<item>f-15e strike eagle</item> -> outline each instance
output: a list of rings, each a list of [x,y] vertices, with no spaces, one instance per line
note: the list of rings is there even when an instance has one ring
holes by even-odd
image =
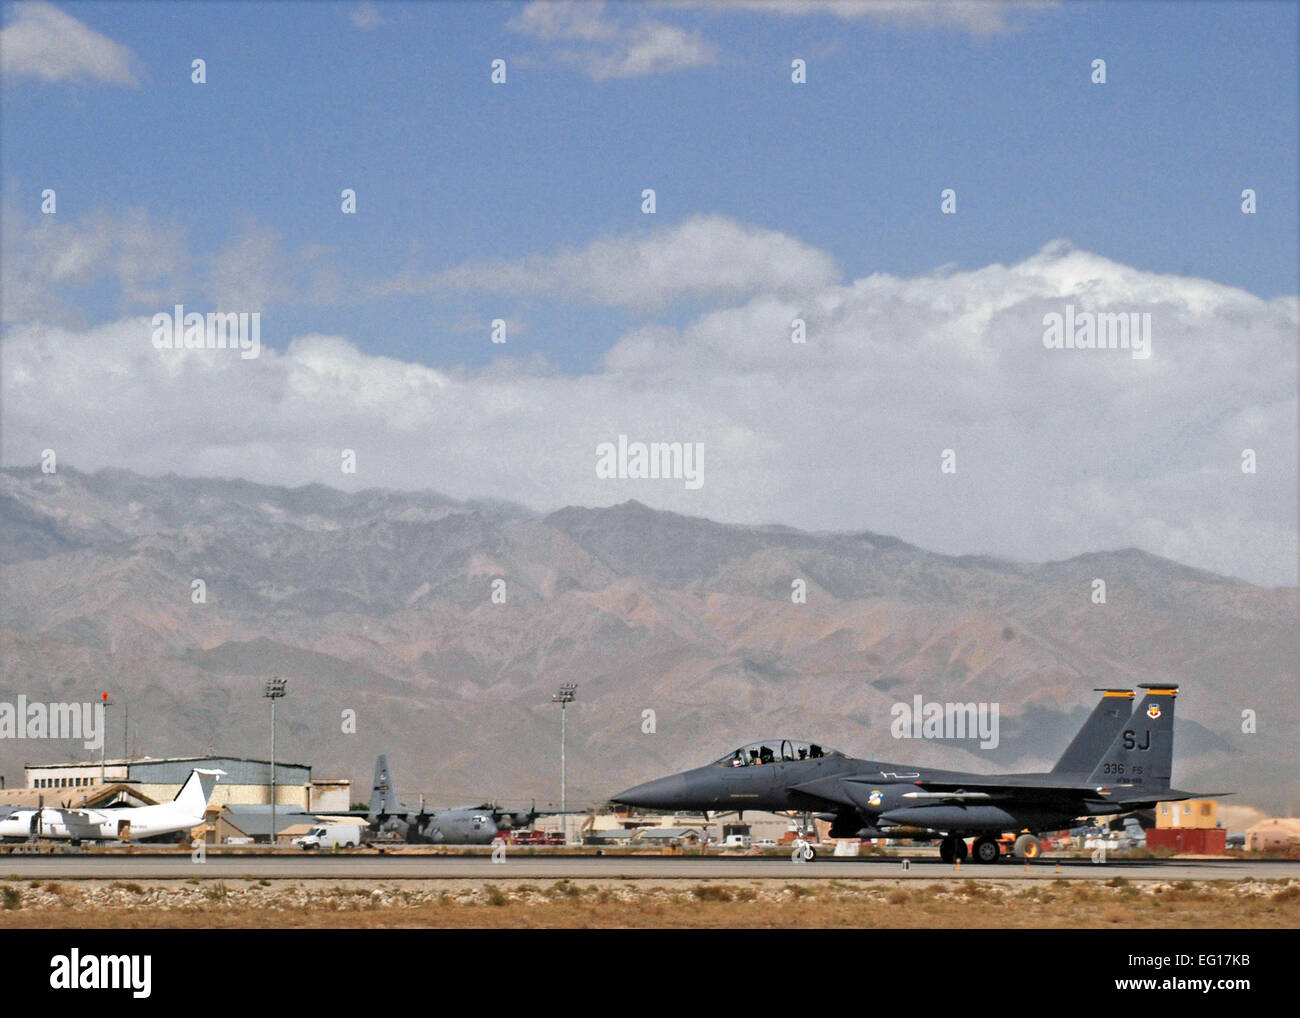
[[[691,811],[748,810],[811,812],[831,824],[831,837],[941,836],[940,855],[947,862],[967,858],[966,838],[974,835],[973,860],[989,864],[1001,858],[1000,835],[1016,833],[1015,853],[1031,859],[1042,852],[1037,835],[1069,827],[1076,817],[1125,814],[1163,802],[1201,797],[1170,787],[1176,684],[1140,686],[1147,692],[1132,715],[1133,690],[1109,688],[1051,772],[1001,775],[975,774],[851,758],[813,743],[786,739],[764,740],[733,751],[712,764],[636,786],[613,797],[614,802],[642,808]]]

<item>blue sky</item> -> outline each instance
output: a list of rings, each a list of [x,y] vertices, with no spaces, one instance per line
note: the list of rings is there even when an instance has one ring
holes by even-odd
[[[1041,560],[1130,545],[1262,584],[1297,582],[1298,87],[1297,3],[1038,3],[744,0],[721,7],[700,3],[37,3],[3,8],[3,307],[0,460],[31,465],[49,448],[74,467],[246,477],[267,483],[432,488],[456,497],[504,497],[542,510],[627,500],[728,521],[885,532],[935,550]],[[175,305],[261,314],[262,356],[246,360],[223,350],[160,351],[151,346],[150,317]],[[596,450],[622,433],[637,441],[698,443],[705,481],[600,476]],[[1073,306],[1089,313],[1150,317],[1149,351],[1052,349],[1043,325]],[[340,212],[342,189],[356,189],[358,214]],[[357,473],[339,473],[342,449],[356,451]],[[940,214],[943,189],[956,190],[957,214]],[[206,60],[206,84],[191,83],[192,59]],[[507,322],[507,343],[490,342],[491,321]],[[642,214],[642,189],[656,190],[657,212]],[[807,61],[807,83],[791,82],[793,59]],[[41,214],[44,189],[57,192],[57,213]],[[506,83],[490,81],[492,60],[506,60]],[[791,342],[794,320],[806,322],[807,343]],[[1094,59],[1106,61],[1106,84],[1092,82]]]
[[[447,3],[377,4],[380,25],[363,31],[350,20],[356,4],[73,4],[62,9],[132,51],[138,85],[123,87],[27,80],[6,84],[3,172],[7,203],[31,205],[40,188],[55,185],[68,220],[94,208],[144,207],[154,222],[182,226],[194,255],[214,254],[243,230],[265,226],[291,251],[320,244],[342,283],[329,307],[289,298],[266,325],[272,346],[302,331],[347,332],[365,349],[439,365],[483,363],[498,351],[465,338],[470,323],[497,317],[526,320],[530,346],[563,370],[587,371],[636,316],[495,294],[442,293],[374,298],[368,288],[404,271],[430,273],[471,261],[541,254],[710,212],[791,234],[831,254],[847,278],[1018,261],[1056,237],[1149,271],[1210,278],[1268,297],[1297,290],[1296,82],[1296,4],[1107,3],[1008,10],[1004,32],[855,18],[613,3],[599,16],[626,24],[657,18],[695,33],[715,51],[710,63],[654,74],[598,80],[554,58],[564,45],[509,28],[523,4]],[[123,308],[109,285],[91,288],[85,306],[105,317]],[[359,215],[340,215],[338,194],[345,185],[358,190]],[[1254,187],[1265,215],[1241,215],[1241,188]],[[938,216],[939,192],[957,189],[958,216]],[[798,55],[809,61],[808,84],[791,84],[789,62]],[[209,64],[206,86],[189,82],[189,61],[198,55]],[[641,188],[657,189],[657,216],[640,213]],[[507,59],[507,84],[490,84],[489,63]],[[1107,84],[1088,81],[1093,58],[1107,60]]]

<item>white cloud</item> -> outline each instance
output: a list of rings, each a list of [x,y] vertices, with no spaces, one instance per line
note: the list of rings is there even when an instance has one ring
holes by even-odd
[[[510,29],[545,42],[561,44],[553,53],[556,59],[580,70],[595,81],[652,75],[712,64],[716,59],[716,48],[697,33],[646,17],[640,12],[635,20],[628,18],[624,8],[611,17],[602,0],[561,2],[534,0],[506,24]]]
[[[646,310],[660,308],[680,299],[732,300],[763,292],[790,294],[822,287],[839,279],[839,271],[830,256],[784,233],[747,225],[718,215],[697,215],[679,224],[635,234],[597,240],[584,248],[512,261],[472,263],[429,276],[408,275],[378,287],[380,293],[453,291],[476,291],[517,294],[538,293],[569,300]]]
[[[981,35],[1001,33],[1010,30],[1008,15],[1046,6],[1055,6],[1054,0],[1007,2],[1000,0],[729,0],[723,3],[700,3],[696,0],[686,0],[684,6],[704,6],[721,13],[738,9],[785,16],[830,16],[845,20],[869,19],[903,28],[950,29]]]
[[[587,42],[613,42],[618,38],[619,30],[617,26],[603,17],[605,8],[603,0],[533,0],[522,9],[519,15],[508,23],[508,28],[546,41],[565,40],[579,40]]]
[[[96,209],[74,218],[73,214],[28,215],[14,202],[5,202],[1,260],[4,320],[72,324],[82,320],[78,290],[106,280],[118,289],[117,307],[122,313],[170,306],[178,302],[203,300],[212,308],[239,311],[265,310],[272,304],[292,302],[326,306],[344,301],[352,288],[338,267],[335,250],[313,244],[294,250],[285,249],[278,233],[253,221],[231,235],[218,251],[198,257],[190,256],[183,228],[155,223],[144,209],[135,208],[117,212]]]
[[[587,71],[595,81],[641,76],[712,64],[715,58],[715,49],[694,32],[660,22],[644,21],[626,33],[620,45],[605,53],[566,53],[564,58]]]
[[[223,246],[212,261],[206,290],[216,309],[240,311],[262,310],[288,293],[288,267],[279,235],[267,228],[252,226]]]
[[[183,231],[177,227],[159,225],[142,209],[128,209],[116,214],[97,209],[80,220],[68,219],[64,214],[27,216],[11,202],[4,207],[3,255],[0,264],[3,274],[3,321],[40,319],[46,321],[75,321],[78,315],[69,293],[107,277],[117,283],[125,309],[169,299],[188,264]]]
[[[349,18],[354,26],[362,30],[368,31],[380,27],[386,23],[377,6],[372,0],[365,0],[360,5],[349,12]]]
[[[0,60],[5,76],[36,78],[48,82],[73,81],[95,81],[121,85],[139,84],[132,68],[136,61],[130,50],[46,2],[28,2],[14,5],[16,16],[0,32]]]
[[[945,552],[987,552],[1037,561],[1130,545],[1262,583],[1296,583],[1297,332],[1300,308],[1295,298],[1264,300],[1226,285],[1147,272],[1053,244],[1018,264],[908,278],[879,274],[841,284],[827,277],[803,292],[754,294],[741,305],[709,311],[680,329],[654,324],[625,335],[594,373],[566,377],[540,362],[500,359],[487,369],[445,371],[365,353],[341,337],[306,336],[247,361],[228,351],[154,351],[147,316],[83,331],[32,323],[11,326],[4,338],[4,462],[31,464],[47,446],[74,467],[242,476],[263,482],[435,488],[453,496],[498,496],[538,506],[609,504],[633,497],[662,508],[742,522],[781,522],[812,529],[873,529]],[[696,492],[669,481],[601,481],[595,475],[595,446],[622,433],[643,441],[704,442],[704,487]],[[1123,350],[1048,350],[1042,344],[1043,316],[1070,303],[1082,310],[1151,311],[1152,357],[1137,361]],[[807,344],[791,344],[789,323],[796,313],[808,321]],[[358,475],[339,473],[341,448],[358,450]],[[957,451],[957,474],[940,473],[940,455],[946,447]],[[1242,449],[1256,450],[1259,473],[1241,473]]]

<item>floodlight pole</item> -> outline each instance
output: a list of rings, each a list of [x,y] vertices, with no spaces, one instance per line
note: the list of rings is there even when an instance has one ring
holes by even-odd
[[[101,787],[105,785],[105,754],[107,738],[107,709],[112,703],[107,692],[103,692],[101,701],[104,712],[103,723],[101,726]]]
[[[567,705],[575,699],[576,693],[576,684],[564,683],[552,698],[553,702],[560,704],[562,713],[561,766],[561,814],[565,813],[567,808],[566,789],[566,727]]]
[[[273,850],[275,846],[277,834],[276,823],[276,776],[275,753],[275,710],[276,700],[286,695],[286,679],[275,677],[267,680],[263,696],[271,700],[271,732],[270,791],[271,813],[270,843]]]

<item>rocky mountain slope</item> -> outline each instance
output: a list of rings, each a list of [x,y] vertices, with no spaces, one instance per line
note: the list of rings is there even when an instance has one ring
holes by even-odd
[[[25,468],[0,471],[0,700],[86,700],[111,691],[108,755],[121,754],[126,712],[132,751],[155,756],[206,752],[265,757],[270,716],[260,690],[270,674],[290,679],[276,744],[281,759],[312,763],[318,776],[351,776],[363,799],[377,752],[390,754],[401,793],[437,802],[559,800],[559,712],[549,698],[562,681],[580,687],[568,718],[569,802],[599,801],[626,785],[717,757],[735,745],[777,733],[812,737],[853,754],[982,770],[1049,766],[1093,701],[1094,685],[1180,682],[1176,781],[1185,787],[1238,790],[1238,801],[1278,812],[1300,805],[1300,632],[1296,589],[1262,589],[1128,548],[1042,564],[937,555],[882,535],[810,533],[780,526],[735,526],[653,510],[635,501],[597,510],[571,507],[544,516],[504,503],[460,503],[432,493],[267,487],[246,482],[102,471],[90,476],[62,466],[56,476]],[[1002,721],[999,745],[892,739],[890,707],[920,694],[925,700],[998,702]],[[76,743],[0,740],[0,769],[16,784],[22,762],[85,757]],[[1093,580],[1106,581],[1106,604],[1093,604]],[[1256,712],[1256,734],[1241,731],[1246,710]],[[791,600],[795,580],[806,583],[806,604]],[[205,604],[191,599],[195,579],[205,584]],[[344,712],[356,711],[356,732],[345,732]]]

